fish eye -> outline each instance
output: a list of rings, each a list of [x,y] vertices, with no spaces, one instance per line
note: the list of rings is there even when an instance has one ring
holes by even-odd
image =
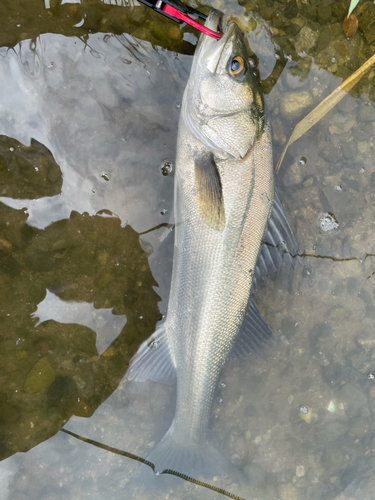
[[[229,66],[229,71],[230,75],[236,77],[240,77],[244,75],[247,69],[245,61],[243,57],[239,56],[236,56],[231,59]]]

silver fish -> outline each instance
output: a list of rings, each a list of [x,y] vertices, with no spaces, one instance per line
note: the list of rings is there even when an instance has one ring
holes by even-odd
[[[168,312],[165,321],[149,340],[141,346],[129,369],[128,379],[138,381],[149,379],[166,383],[177,382],[176,413],[170,429],[148,458],[159,472],[169,469],[188,475],[198,474],[210,476],[226,472],[229,462],[211,443],[209,437],[209,422],[216,388],[222,367],[230,355],[237,356],[261,353],[273,336],[260,315],[251,294],[256,280],[290,256],[296,248],[295,240],[277,197],[274,204],[274,180],[270,126],[265,118],[262,96],[250,65],[243,36],[237,24],[231,22],[219,42],[202,34],[196,50],[190,76],[183,98],[178,134],[175,186],[175,239],[173,268]],[[217,30],[222,18],[220,11],[211,10],[206,23],[209,28]]]

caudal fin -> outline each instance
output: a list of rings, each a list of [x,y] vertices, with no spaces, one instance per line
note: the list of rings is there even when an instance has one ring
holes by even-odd
[[[217,476],[221,477],[230,478],[235,481],[241,480],[241,474],[237,468],[219,451],[210,443],[206,441],[196,444],[190,444],[182,443],[174,438],[173,425],[147,458],[148,463],[154,465],[154,474],[158,475],[163,474],[168,474],[180,477],[192,478],[200,481],[204,480],[208,481]]]

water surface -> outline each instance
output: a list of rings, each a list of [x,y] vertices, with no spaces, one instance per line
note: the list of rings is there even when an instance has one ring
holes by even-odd
[[[33,12],[19,20],[9,15],[0,50],[0,261],[1,305],[0,476],[5,498],[16,500],[103,498],[226,498],[221,494],[182,480],[161,478],[151,488],[135,477],[140,463],[58,431],[62,428],[119,450],[146,457],[166,431],[173,416],[173,389],[156,383],[126,384],[123,379],[130,358],[167,309],[174,235],[166,226],[173,222],[173,172],[163,176],[163,165],[174,162],[179,108],[191,64],[195,38],[171,32],[172,24],[165,24],[166,38],[156,31],[157,17],[137,17],[138,11],[82,2]],[[373,222],[375,209],[374,136],[375,113],[370,86],[375,74],[371,74],[317,125],[289,149],[276,181],[300,245],[301,263],[292,275],[266,278],[258,288],[257,299],[261,312],[275,334],[276,345],[265,358],[230,362],[224,369],[213,413],[212,426],[215,443],[249,479],[240,494],[246,498],[271,500],[326,499],[372,500],[374,491],[375,407],[374,301],[375,245]],[[247,4],[210,2],[236,18],[249,32],[248,38],[262,83],[274,135],[275,159],[280,153],[295,124],[331,91],[373,51],[366,29],[348,41],[342,33],[335,4],[328,4],[332,15],[323,20],[319,2],[309,2],[293,12],[294,4]],[[239,491],[229,481],[224,485],[227,492]],[[31,22],[36,12],[42,16],[39,24]]]

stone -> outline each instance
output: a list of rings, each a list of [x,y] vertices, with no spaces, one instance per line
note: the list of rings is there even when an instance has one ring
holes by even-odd
[[[370,105],[362,105],[359,110],[358,117],[358,121],[361,122],[371,122],[375,120],[375,112],[374,108]]]
[[[317,41],[319,33],[314,31],[308,26],[304,26],[300,31],[296,37],[294,45],[296,52],[300,54],[300,53],[305,52],[307,53],[313,48]]]
[[[351,129],[356,123],[356,121],[352,118],[350,118],[339,113],[337,113],[332,117],[331,121],[331,125],[329,127],[329,131],[331,135],[333,135],[337,134],[337,135],[349,132]]]
[[[2,238],[0,238],[0,256],[1,254],[1,253],[6,254],[8,254],[12,252],[12,243]]]
[[[280,497],[281,500],[298,500],[299,496],[299,493],[297,488],[291,483],[286,483],[288,484],[281,484],[278,488],[278,493]]]
[[[359,141],[357,145],[358,151],[360,154],[365,155],[369,155],[371,152],[371,145],[366,141]]]
[[[305,474],[305,467],[302,465],[298,465],[300,466],[296,466],[296,473],[295,473],[298,478],[303,477]]]
[[[317,17],[320,24],[324,24],[328,22],[331,18],[332,17],[332,13],[330,5],[325,5],[327,4],[322,3],[317,10]]]
[[[281,114],[287,118],[292,119],[299,117],[311,107],[314,103],[312,95],[306,91],[290,93],[285,93],[281,99],[280,110]]]
[[[367,399],[366,397],[358,386],[353,384],[347,383],[341,389],[339,393],[339,397],[345,402],[349,405],[353,407],[357,410],[363,406],[367,405]]]
[[[323,425],[318,428],[316,433],[317,439],[320,444],[327,444],[335,442],[349,430],[349,426],[347,422],[339,420],[335,420],[327,423],[328,424]]]
[[[287,170],[285,174],[283,179],[285,186],[290,186],[299,184],[302,181],[303,177],[300,166],[296,163],[293,163]]]
[[[28,374],[26,378],[25,385],[25,391],[30,394],[37,394],[48,388],[54,381],[56,377],[56,372],[52,367],[47,357],[43,357],[35,364]]]

